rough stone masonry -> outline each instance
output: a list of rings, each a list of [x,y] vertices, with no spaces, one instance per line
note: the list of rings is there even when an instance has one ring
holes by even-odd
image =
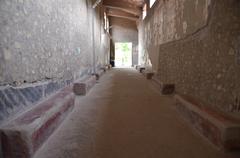
[[[142,58],[142,63],[148,64],[150,60],[157,77],[162,82],[175,84],[176,91],[182,94],[189,95],[204,102],[208,105],[220,110],[239,117],[240,103],[240,84],[239,80],[240,76],[239,53],[240,49],[240,1],[236,0],[180,0],[178,1],[157,1],[153,8],[148,12],[148,16],[140,23],[139,28],[140,43],[141,47],[140,54]]]
[[[0,3],[0,90],[0,124],[5,119],[12,115],[24,110],[30,105],[32,105],[60,89],[77,79],[87,75],[91,75],[95,66],[96,69],[108,63],[109,43],[109,38],[104,32],[103,15],[103,9],[98,7],[93,11],[92,7],[93,1],[77,0],[45,0],[41,1],[29,0],[1,0]],[[92,42],[95,43],[96,54],[93,54]],[[100,38],[92,39],[93,29],[95,36]],[[92,20],[96,27],[92,28]]]

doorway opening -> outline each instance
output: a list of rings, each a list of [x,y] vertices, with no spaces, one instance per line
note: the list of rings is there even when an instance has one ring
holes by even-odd
[[[125,42],[121,43],[117,43],[119,42],[115,43],[115,66],[118,67],[131,67],[132,65],[132,43]]]

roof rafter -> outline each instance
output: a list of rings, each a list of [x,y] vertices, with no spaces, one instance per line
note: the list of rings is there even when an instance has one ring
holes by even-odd
[[[125,12],[117,9],[110,9],[108,8],[106,13],[107,13],[108,16],[116,17],[123,18],[131,20],[136,21],[139,19],[139,16],[136,16],[130,13]]]

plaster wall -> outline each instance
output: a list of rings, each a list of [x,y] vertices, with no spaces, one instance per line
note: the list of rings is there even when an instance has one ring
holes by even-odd
[[[220,110],[234,114],[239,112],[240,108],[240,84],[239,80],[240,76],[240,53],[240,2],[237,0],[189,0],[165,1],[161,0],[149,11],[149,15],[142,23],[142,31],[139,31],[144,38],[141,44],[143,49],[143,55],[148,54],[154,69],[157,73],[157,77],[164,83],[175,83],[177,93],[187,94],[204,102],[208,105]],[[153,60],[156,56],[159,60]]]
[[[133,52],[132,59],[133,57],[132,63],[133,65],[137,65],[138,63],[138,34],[137,25],[135,21],[132,21],[121,18],[111,18],[110,21],[112,27],[111,32],[112,39],[113,43],[118,42],[132,42],[133,46]]]
[[[92,15],[91,2],[84,0],[45,0],[41,1],[27,0],[1,0],[0,3],[0,62],[0,84],[9,84],[16,83],[20,84],[24,82],[34,82],[54,78],[61,79],[78,78],[85,71],[91,69],[93,64],[92,41],[92,20],[91,22]],[[100,15],[99,14],[101,9],[97,8],[94,13],[95,31],[95,36],[96,50],[101,50],[101,52],[96,52],[96,65],[106,63],[104,51],[100,49],[101,45],[100,41],[103,43],[107,42],[107,38],[102,38],[101,34],[102,32]]]
[[[86,0],[43,0],[39,1],[33,0],[1,0],[0,3],[0,97],[0,123],[10,116],[27,109],[32,105],[74,81],[74,80],[94,72],[94,65],[96,69],[103,65],[108,63],[109,43],[109,38],[105,33],[103,27],[103,12],[101,4],[93,10],[92,5],[94,1]],[[92,29],[92,22],[94,22],[94,29]],[[96,47],[93,49],[93,42]],[[93,39],[93,32],[94,34],[94,42]],[[92,52],[95,48],[95,53]]]

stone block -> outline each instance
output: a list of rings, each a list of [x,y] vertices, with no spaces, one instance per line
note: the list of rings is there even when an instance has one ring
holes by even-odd
[[[29,111],[24,113],[10,122],[1,127],[0,132],[1,132],[2,148],[3,157],[10,158],[21,158],[19,157],[29,158],[33,156],[33,155],[39,148],[61,123],[69,112],[73,109],[74,105],[74,96],[75,96],[72,92],[72,86],[69,86],[58,92],[46,100],[40,103],[35,107]]]
[[[170,95],[174,93],[175,89],[175,85],[173,84],[162,84],[161,87],[161,93],[165,95]]]
[[[97,81],[98,80],[100,79],[100,75],[97,73],[95,74],[94,75]]]
[[[179,112],[190,125],[198,131],[201,135],[205,137],[213,144],[217,147],[224,150],[231,150],[240,149],[240,120],[220,111],[218,111],[215,109],[208,107],[210,106],[205,106],[200,102],[188,96],[180,95],[179,94],[174,96],[174,97],[176,101],[176,105],[177,109]]]
[[[152,79],[153,75],[154,77],[154,73],[149,71],[143,70],[142,74],[143,72],[143,74],[146,78],[147,79],[149,80]]]
[[[148,79],[152,79],[152,78],[154,75],[155,74],[151,72],[147,72],[146,75],[147,80]]]
[[[95,74],[98,74],[99,75],[99,79],[103,74],[107,71],[105,71],[101,69]]]
[[[101,71],[106,72],[107,68],[105,67],[101,67],[100,70],[103,70]]]
[[[143,72],[145,69],[145,67],[139,67],[138,69],[140,73],[144,73]]]
[[[113,65],[109,64],[107,65],[106,65],[108,70],[109,70],[113,67],[111,66]]]
[[[87,87],[86,83],[82,82],[78,83],[74,83],[73,88],[73,92],[77,95],[86,95],[87,91]]]
[[[152,76],[152,82],[155,86],[156,87],[159,89],[160,89],[161,94],[166,95],[170,95],[174,94],[175,90],[175,84],[168,83],[164,83],[159,80],[159,79],[154,76]]]
[[[95,75],[91,76],[88,78],[82,81],[76,81],[73,85],[73,92],[77,95],[86,95],[91,88],[96,84],[96,81],[97,79]]]

